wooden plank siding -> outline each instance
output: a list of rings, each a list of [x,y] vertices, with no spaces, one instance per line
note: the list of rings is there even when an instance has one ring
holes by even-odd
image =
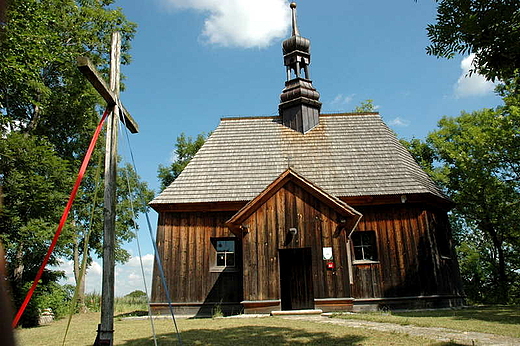
[[[214,212],[210,213],[198,212],[160,213],[158,224],[157,242],[172,300],[176,302],[188,302],[201,303],[238,302],[242,301],[241,242],[237,241],[237,272],[211,272],[215,254],[210,239],[214,237],[235,237],[224,224],[235,212]],[[166,296],[161,283],[158,269],[156,263],[153,274],[152,302],[167,302]]]
[[[427,204],[368,205],[355,207],[363,215],[355,231],[375,231],[378,257],[376,262],[349,265],[347,258],[347,245],[353,253],[351,241],[347,242],[347,234],[343,231],[335,235],[341,215],[335,209],[319,200],[300,185],[289,181],[263,203],[241,223],[245,232],[240,240],[224,225],[237,211],[191,212],[163,212],[159,214],[157,241],[172,299],[177,303],[237,303],[243,301],[275,301],[280,299],[279,249],[296,248],[310,248],[314,291],[314,299],[347,298],[390,298],[437,295],[463,295],[459,272],[446,213]],[[236,237],[238,247],[236,256],[238,272],[211,272],[215,256],[211,237]],[[167,302],[156,265],[153,274],[152,302]],[[322,255],[322,247],[332,247],[335,269],[327,270]],[[289,243],[287,235],[290,228],[297,228],[297,233]],[[353,284],[349,283],[349,270],[352,270]]]
[[[288,182],[245,220],[243,224],[247,225],[248,233],[243,236],[244,252],[244,301],[273,300],[280,299],[279,258],[278,250],[289,248],[310,248],[312,255],[312,268],[315,298],[327,298],[346,297],[350,296],[348,280],[348,267],[346,255],[346,239],[345,232],[341,232],[338,237],[334,237],[340,216],[336,211],[321,202],[300,186],[292,182]],[[322,247],[332,247],[336,270],[326,270],[322,255]],[[297,234],[287,243],[289,228],[297,228]]]
[[[451,233],[445,212],[431,208],[425,205],[396,205],[392,206],[372,206],[355,208],[364,215],[355,231],[375,231],[377,240],[378,260],[371,263],[353,264],[353,277],[352,294],[354,298],[368,298],[401,297],[439,295],[463,295],[458,270],[458,265],[451,240]],[[450,241],[447,246],[450,250],[449,256],[441,256],[439,249],[439,241]]]

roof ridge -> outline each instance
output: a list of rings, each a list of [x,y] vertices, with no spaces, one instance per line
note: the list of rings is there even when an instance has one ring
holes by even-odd
[[[279,118],[279,115],[274,115],[276,116],[270,115],[263,115],[265,116],[259,115],[253,115],[249,116],[246,115],[242,116],[224,116],[220,118],[221,121],[232,120],[238,120],[257,119],[274,119]]]
[[[324,113],[320,114],[320,117],[324,117],[343,116],[355,116],[372,115],[376,115],[380,116],[380,113],[378,112],[335,112],[331,113]]]
[[[221,121],[236,120],[243,120],[264,119],[280,119],[280,115],[253,115],[233,116],[224,116],[220,118]],[[321,113],[319,117],[325,117],[346,116],[358,116],[375,115],[380,116],[380,112],[339,112],[337,113]]]

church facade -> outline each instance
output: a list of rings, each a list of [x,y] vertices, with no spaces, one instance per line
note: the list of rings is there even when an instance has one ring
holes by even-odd
[[[463,304],[463,291],[447,215],[452,205],[421,169],[377,113],[321,114],[320,96],[309,78],[310,41],[299,34],[296,22],[295,4],[291,4],[293,11],[293,35],[283,42],[284,63],[287,69],[287,78],[279,106],[279,116],[224,118],[180,176],[149,204],[159,213],[157,242],[171,296],[177,311],[209,315],[217,307],[226,313],[253,313],[286,310],[317,309],[324,311],[345,311],[382,308],[444,307]],[[158,311],[167,307],[167,300],[156,265],[153,276],[152,307]]]

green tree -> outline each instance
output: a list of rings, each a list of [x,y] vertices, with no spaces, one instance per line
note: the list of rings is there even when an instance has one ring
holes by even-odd
[[[2,27],[4,22],[5,22],[5,15],[7,4],[7,0],[0,0],[0,31]]]
[[[478,72],[490,80],[506,80],[517,77],[520,72],[520,16],[520,2],[516,0],[436,0],[438,4],[436,24],[427,25],[427,32],[431,43],[426,49],[427,54],[445,58],[452,58],[457,54],[464,54],[475,53],[475,68],[472,72]]]
[[[366,100],[361,102],[361,103],[358,107],[357,105],[353,111],[353,112],[357,113],[370,112],[375,112],[376,110],[376,108],[374,104],[372,99],[368,99]]]
[[[27,136],[16,132],[12,132],[0,141],[0,182],[3,187],[4,199],[4,204],[0,214],[0,238],[5,245],[7,258],[12,281],[19,282],[30,280],[29,276],[34,275],[45,253],[50,240],[54,233],[58,219],[72,181],[69,175],[66,161],[54,155],[52,146],[45,140],[35,136]],[[57,252],[51,259],[51,264],[57,264],[56,255],[64,255],[63,246],[68,240],[64,237],[60,241]]]
[[[67,246],[68,253],[72,253],[72,257],[74,265],[74,273],[76,282],[80,281],[81,270],[80,265],[85,254],[84,250],[87,233],[90,232],[87,247],[87,264],[91,263],[91,253],[94,252],[98,257],[102,257],[103,251],[102,241],[103,235],[103,187],[96,189],[95,185],[103,182],[92,180],[89,176],[83,188],[82,195],[77,199],[72,222],[73,231],[71,240]],[[118,168],[116,186],[117,203],[116,208],[116,237],[115,258],[117,263],[125,263],[130,257],[129,252],[123,248],[124,243],[134,239],[137,226],[134,222],[136,216],[140,213],[146,212],[148,208],[146,202],[151,200],[154,194],[136,173],[129,163]],[[85,306],[84,302],[85,296],[85,280],[82,276],[78,297],[80,308],[83,312]],[[97,200],[97,204],[92,203]]]
[[[520,198],[520,174],[518,156],[520,132],[520,108],[506,100],[506,105],[495,109],[485,109],[471,113],[463,113],[456,118],[445,117],[439,121],[438,129],[428,135],[426,143],[413,142],[408,147],[421,164],[444,189],[446,194],[457,204],[452,216],[455,234],[458,240],[462,274],[472,299],[504,303],[518,300],[514,289],[520,267],[517,260],[520,248],[520,232],[518,226],[520,222],[519,202]]]
[[[187,137],[183,132],[177,137],[177,141],[175,145],[175,150],[176,160],[169,166],[159,165],[158,170],[158,177],[161,183],[161,190],[162,190],[169,186],[180,174],[202,146],[204,143],[207,137],[205,133],[198,134],[195,140],[191,137]]]
[[[18,307],[28,289],[27,284],[32,281],[45,254],[55,231],[59,216],[72,181],[67,168],[67,162],[53,154],[53,147],[44,139],[32,135],[28,135],[12,132],[0,141],[0,183],[3,187],[4,199],[3,207],[0,213],[0,240],[4,243],[6,251],[8,276],[11,283],[13,298]],[[57,250],[50,260],[50,264],[58,264],[57,257],[66,255],[65,246],[68,241],[70,233],[63,231],[64,235],[59,240]],[[32,325],[38,322],[37,315],[38,308],[36,300],[28,307],[28,312],[21,321],[22,325]],[[43,273],[42,281],[44,285],[59,278],[59,273],[47,270]],[[39,289],[37,293],[45,293],[47,289]]]
[[[125,297],[134,298],[141,298],[146,297],[146,293],[143,291],[139,290],[135,290],[125,295]]]
[[[413,138],[409,141],[405,139],[400,139],[401,144],[405,146],[412,155],[416,161],[422,168],[423,170],[431,176],[435,176],[434,180],[438,181],[441,177],[436,176],[436,169],[434,168],[434,164],[437,159],[436,154],[434,150],[429,144],[422,141],[416,138]]]
[[[2,238],[6,239],[9,261],[14,267],[12,273],[13,292],[20,292],[24,282],[34,279],[34,271],[28,269],[39,265],[54,231],[79,166],[99,118],[100,107],[105,103],[76,68],[76,57],[87,55],[107,79],[111,33],[116,30],[122,32],[122,64],[130,62],[129,44],[135,32],[135,25],[126,19],[121,9],[111,7],[114,0],[10,0],[7,15],[7,21],[0,31],[0,131],[2,136],[0,181],[5,195],[5,210],[0,215],[0,222],[10,227],[2,229]],[[92,205],[96,195],[102,195],[102,188],[96,192],[96,171],[102,170],[104,146],[102,138],[97,147],[65,229],[51,262],[56,263],[57,256],[67,256],[76,260],[76,268],[82,254],[90,258],[90,252],[82,253],[84,237],[90,226],[92,233],[87,248],[99,253],[101,248],[102,196],[92,223],[90,221]],[[146,209],[145,200],[151,198],[152,193],[129,166],[120,168],[117,185],[118,193],[130,189],[131,198],[139,197],[131,208],[128,194],[119,194],[118,202],[116,259],[123,262],[129,255],[120,245],[134,236],[132,214]],[[18,184],[9,183],[23,176],[28,180]],[[17,147],[25,148],[21,157],[16,156]],[[32,257],[18,260],[19,255]],[[46,173],[50,178],[39,178]],[[126,174],[130,177],[127,183]]]

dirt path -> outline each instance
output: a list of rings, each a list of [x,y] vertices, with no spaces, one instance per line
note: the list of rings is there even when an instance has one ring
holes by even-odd
[[[371,329],[386,332],[395,332],[424,337],[430,339],[441,342],[455,342],[463,345],[486,346],[516,346],[520,345],[520,338],[516,338],[492,334],[475,332],[464,332],[445,328],[423,327],[408,325],[402,325],[390,323],[384,323],[368,321],[354,320],[350,320],[338,318],[332,318],[324,316],[288,316],[281,318],[290,319],[294,319],[347,326],[345,327]]]

